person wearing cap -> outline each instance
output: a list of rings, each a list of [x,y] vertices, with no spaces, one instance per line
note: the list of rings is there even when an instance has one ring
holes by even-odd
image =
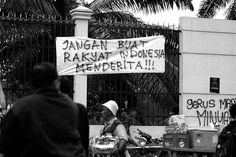
[[[120,157],[128,157],[130,156],[127,150],[127,146],[128,136],[125,128],[121,121],[117,119],[116,115],[119,108],[116,102],[112,100],[109,100],[109,101],[103,104],[102,103],[103,109],[102,114],[102,118],[105,122],[103,129],[102,129],[100,134],[102,137],[102,135],[106,136],[106,135],[110,134],[113,136],[117,136],[119,140],[119,143],[112,153],[115,154]]]

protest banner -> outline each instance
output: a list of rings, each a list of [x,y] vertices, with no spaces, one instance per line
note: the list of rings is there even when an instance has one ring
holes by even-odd
[[[165,55],[164,46],[165,40],[163,36],[153,36],[149,37],[127,39],[120,39],[110,40],[85,38],[75,37],[57,37],[56,40],[57,66],[57,68],[59,75],[66,75],[89,74],[104,74],[127,73],[164,73],[165,69]]]

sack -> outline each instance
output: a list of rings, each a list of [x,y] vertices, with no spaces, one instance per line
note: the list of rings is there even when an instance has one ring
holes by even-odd
[[[233,157],[233,149],[235,149],[235,140],[234,142],[236,135],[236,128],[232,129],[234,130],[228,130],[224,129],[219,137],[218,142],[216,146],[216,157]]]

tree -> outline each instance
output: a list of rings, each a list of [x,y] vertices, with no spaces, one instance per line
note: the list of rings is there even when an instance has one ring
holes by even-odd
[[[193,10],[191,0],[176,0],[160,1],[150,0],[145,3],[139,0],[95,0],[89,4],[84,4],[88,7],[93,11],[92,19],[90,22],[94,23],[95,22],[111,23],[113,24],[116,22],[131,23],[141,28],[145,25],[141,20],[136,18],[131,12],[125,10],[142,11],[147,14],[150,13],[155,13],[172,8],[176,5],[180,9],[188,9]],[[35,17],[41,16],[38,18],[42,19],[46,16],[55,16],[64,17],[69,14],[69,11],[77,5],[74,4],[75,0],[9,0],[7,4],[4,6],[3,11],[6,12],[13,11],[18,13],[22,13],[27,12],[27,14],[35,15]],[[144,92],[154,92],[160,88],[156,85],[161,81],[162,81],[165,87],[161,87],[164,90],[172,90],[166,79],[167,75],[172,74],[170,73],[159,76],[157,75],[147,75],[143,74],[137,75],[127,75],[126,77],[122,77],[122,81],[126,81],[129,86],[130,90],[140,89]],[[39,40],[38,39],[41,35],[47,33],[50,37],[50,30],[46,27],[40,26],[36,24],[34,26],[26,27],[20,24],[9,27],[9,25],[0,25],[9,31],[6,32],[16,31],[11,34],[19,34],[14,36],[20,36],[16,39],[26,41],[27,38]],[[121,38],[127,38],[127,34],[114,31],[114,29],[105,29],[102,27],[99,28],[95,25],[90,25],[89,32],[90,37],[95,38],[99,37],[100,38],[108,39]],[[10,60],[19,63],[22,61],[21,57],[27,53],[34,53],[26,56],[29,57],[36,55],[41,52],[33,50],[35,49],[33,42],[32,44],[28,44],[26,48],[19,53],[18,58]],[[8,65],[6,69],[11,68],[10,72],[19,67],[18,64],[13,66],[12,62],[7,63],[9,64],[4,63],[4,66]],[[142,30],[140,28],[140,32],[136,32],[140,37],[148,34],[141,34]],[[168,62],[168,66],[174,66],[173,63]],[[174,40],[169,42],[173,45],[175,45]],[[10,76],[9,70],[5,70]],[[170,40],[170,36],[166,39]],[[163,97],[160,99],[164,99],[167,97]],[[154,26],[159,28],[161,26]],[[116,78],[120,77],[118,74]],[[10,41],[9,39],[4,41]],[[9,38],[12,36],[8,36]],[[0,46],[1,52],[2,50]]]
[[[145,2],[140,0],[95,0],[88,6],[95,12],[93,13],[98,13],[102,11],[107,12],[118,10],[131,9],[134,11],[143,11],[146,13],[157,13],[165,10],[172,9],[173,9],[174,5],[176,5],[178,9],[188,9],[193,10],[193,6],[191,2],[191,0],[177,0],[179,1],[173,0],[164,1],[150,0]]]
[[[236,18],[236,0],[203,0],[200,5],[200,8],[198,12],[197,16],[201,18],[213,18],[219,10],[226,8],[225,15],[226,13],[226,19],[231,20],[235,20]]]
[[[146,106],[150,106],[155,104],[159,104],[164,101],[166,102],[161,105],[178,105],[178,97],[176,88],[177,82],[176,84],[178,74],[178,70],[173,69],[178,69],[174,63],[173,58],[171,61],[169,60],[170,56],[167,56],[167,62],[166,66],[168,69],[171,65],[173,70],[165,73],[166,74],[133,74],[105,76],[89,76],[88,79],[92,80],[88,87],[88,89],[91,84],[91,90],[97,87],[97,91],[107,91],[107,98],[114,98],[117,96],[109,94],[110,89],[114,91],[117,91],[123,87],[119,86],[117,90],[113,88],[116,88],[115,84],[110,87],[109,83],[105,83],[105,80],[110,77],[113,80],[124,81],[129,87],[130,92],[145,93],[151,93],[148,98],[146,97],[138,96],[135,104],[139,104],[138,109],[143,113],[146,109],[140,108],[144,102]],[[131,25],[136,26],[140,28],[146,28],[146,25],[140,20],[136,18],[129,12],[120,11],[128,8],[136,10],[135,5],[136,4],[128,6],[125,2],[126,6],[118,4],[112,4],[113,1],[108,1],[112,3],[108,6],[105,1],[95,1],[90,4],[86,6],[93,10],[92,21],[97,22],[101,21],[104,23],[112,24],[110,28],[96,24],[89,24],[89,37],[93,38],[112,39],[134,37],[143,37],[148,34],[143,33],[142,29],[137,29],[134,31],[136,35],[134,36],[127,34],[135,34],[129,31],[119,30],[114,28],[114,22],[120,22],[127,26]],[[153,26],[160,29],[159,34],[165,35],[166,39],[169,40],[167,43],[171,44],[170,40],[172,40],[172,44],[174,43],[178,45],[175,39],[169,39],[174,36],[172,36],[164,31],[162,32],[160,26]],[[93,113],[98,113],[97,110],[100,110],[92,106],[98,101],[97,99],[93,102],[91,102],[91,106],[87,105],[96,111]],[[145,10],[144,7],[139,9],[148,14],[150,10]],[[157,94],[159,90],[165,93],[171,93],[169,94]],[[89,101],[93,101],[93,93],[92,96],[90,95]],[[159,7],[164,10],[169,7]],[[100,86],[100,84],[108,84],[104,86]],[[163,26],[162,29],[169,29]],[[122,104],[122,101],[117,103]],[[174,45],[167,45],[171,47]],[[149,100],[149,103],[147,103],[147,99]],[[140,4],[136,5],[140,7]],[[154,100],[152,101],[154,102],[150,101],[150,99]],[[128,24],[125,22],[129,21]]]
[[[145,13],[157,13],[164,10],[173,9],[174,6],[177,6],[178,9],[187,9],[194,10],[193,6],[191,2],[193,0],[169,0],[163,1],[151,0],[144,2],[140,0],[95,0],[88,4],[86,5],[92,10],[94,14],[107,12],[111,12],[122,11],[127,9],[131,9],[134,11],[142,11]],[[51,15],[58,15],[62,16],[66,14],[71,8],[71,6],[75,6],[73,3],[77,0],[8,0],[6,4],[4,5],[3,10],[13,10],[16,12],[25,12],[31,9],[32,9],[42,14]]]
[[[6,12],[12,11],[17,13],[36,12],[37,14],[55,16],[60,16],[64,17],[67,14],[69,14],[69,11],[76,6],[76,0],[7,0],[5,4],[3,6],[2,10]]]

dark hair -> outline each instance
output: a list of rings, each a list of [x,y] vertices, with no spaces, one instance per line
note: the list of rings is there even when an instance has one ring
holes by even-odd
[[[53,85],[53,83],[58,77],[57,71],[55,67],[52,63],[43,62],[43,63],[38,64],[34,66],[31,75],[32,75],[31,79],[32,83],[32,86],[37,89],[40,88],[47,87]]]
[[[229,109],[230,114],[231,118],[235,118],[236,116],[236,104],[232,104]]]
[[[73,85],[70,79],[69,78],[65,76],[61,76],[60,78],[59,76],[60,86],[60,91],[65,94],[69,94],[67,95],[71,96],[73,87],[72,85]]]
[[[171,115],[178,115],[179,113],[179,107],[173,107],[171,110]]]

